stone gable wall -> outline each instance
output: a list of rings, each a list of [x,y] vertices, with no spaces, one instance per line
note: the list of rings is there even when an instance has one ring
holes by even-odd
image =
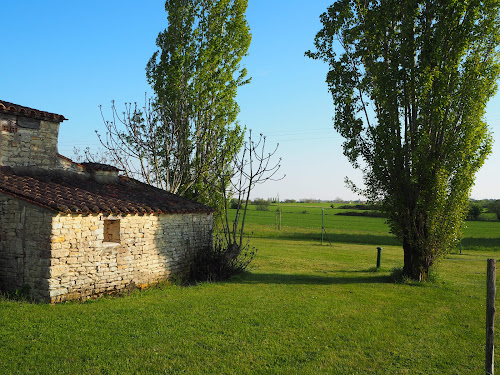
[[[57,146],[59,127],[59,123],[49,121],[29,119],[29,121],[40,123],[38,128],[23,127],[23,121],[20,121],[20,116],[5,114],[0,113],[0,165],[7,166],[35,166],[43,168],[51,168],[58,165],[57,154]]]

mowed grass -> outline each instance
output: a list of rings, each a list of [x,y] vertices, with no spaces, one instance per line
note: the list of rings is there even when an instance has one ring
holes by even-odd
[[[484,372],[485,301],[485,280],[486,258],[495,257],[497,248],[490,245],[500,238],[500,222],[493,227],[467,226],[468,238],[481,239],[482,234],[493,241],[449,255],[439,266],[437,280],[427,284],[396,284],[390,278],[391,268],[402,265],[402,249],[397,243],[389,243],[390,235],[383,219],[338,216],[326,226],[333,243],[320,245],[321,208],[319,214],[294,213],[298,217],[285,224],[284,211],[281,231],[274,230],[274,213],[258,212],[249,217],[248,229],[254,233],[252,242],[259,250],[251,271],[225,283],[206,283],[191,287],[165,285],[121,297],[105,298],[85,303],[46,305],[0,299],[0,374],[476,374]],[[383,245],[381,270],[375,272],[376,245]],[[353,240],[356,235],[366,241],[357,243]]]
[[[311,204],[301,203],[285,204],[281,203],[279,207],[281,211],[281,230],[277,230],[278,217],[275,211],[279,208],[277,204],[271,204],[268,211],[257,211],[255,206],[251,206],[247,213],[246,233],[251,237],[273,238],[321,241],[321,232],[322,222],[324,227],[323,238],[324,242],[363,244],[378,246],[390,245],[395,246],[401,246],[400,242],[391,234],[384,218],[351,216],[335,215],[340,212],[351,211],[338,209],[342,204],[334,204],[335,208],[331,208],[329,203],[317,203]],[[491,251],[500,250],[500,221],[465,221],[463,228],[462,250],[478,250]],[[458,251],[459,246],[451,251]]]

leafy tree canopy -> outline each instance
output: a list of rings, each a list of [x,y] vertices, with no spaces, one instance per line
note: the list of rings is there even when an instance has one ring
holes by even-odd
[[[334,128],[345,138],[344,153],[355,167],[362,169],[366,188],[359,191],[373,201],[380,201],[393,232],[402,239],[404,251],[404,275],[416,279],[425,279],[429,269],[440,257],[452,248],[459,237],[460,228],[468,208],[468,199],[476,173],[490,152],[492,140],[484,118],[486,103],[496,90],[500,70],[498,49],[500,38],[500,2],[491,0],[439,1],[405,0],[338,0],[321,17],[323,27],[315,38],[316,51],[305,53],[310,57],[328,62],[330,69],[327,80],[335,107]]]
[[[241,59],[247,54],[251,39],[249,28],[245,15],[248,0],[167,0],[165,4],[169,24],[167,29],[159,34],[157,41],[158,50],[151,58],[146,68],[148,80],[155,92],[153,107],[161,125],[155,136],[160,163],[155,164],[166,189],[217,207],[221,206],[222,193],[216,189],[218,176],[230,165],[242,145],[243,131],[236,120],[240,108],[235,100],[237,88],[249,82],[246,70],[240,66]]]

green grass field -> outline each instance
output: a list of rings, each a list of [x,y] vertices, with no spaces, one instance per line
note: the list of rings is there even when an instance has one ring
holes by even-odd
[[[269,207],[269,211],[256,211],[254,206],[250,206],[246,227],[252,237],[289,239],[321,241],[321,235],[322,215],[325,229],[323,240],[344,243],[364,244],[377,246],[400,245],[399,241],[389,233],[389,228],[383,218],[338,216],[337,212],[346,211],[330,207],[329,203],[308,204],[300,203],[293,204],[280,204],[282,230],[276,231],[277,218],[276,213],[277,205],[273,204]],[[462,250],[479,250],[490,251],[495,249],[500,250],[500,221],[465,221],[464,226],[464,237],[462,241]],[[341,204],[335,204],[336,208]]]
[[[319,205],[282,205],[282,230],[275,230],[275,206],[268,212],[250,210],[248,230],[253,233],[252,244],[260,249],[251,271],[225,283],[206,283],[191,287],[165,285],[121,297],[105,298],[90,302],[47,305],[0,299],[0,374],[475,374],[484,373],[485,309],[485,280],[486,258],[496,256],[500,246],[500,222],[468,222],[460,255],[457,248],[439,265],[435,283],[396,284],[390,278],[391,269],[402,265],[402,248],[390,234],[383,219],[332,215],[337,209]],[[321,245],[321,207],[324,211],[325,227],[333,246],[326,241]],[[375,272],[376,246],[383,246],[381,271]]]

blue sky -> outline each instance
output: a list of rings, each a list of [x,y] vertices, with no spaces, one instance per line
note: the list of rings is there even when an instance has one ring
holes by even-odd
[[[0,27],[3,43],[0,65],[1,72],[0,85],[1,99],[66,116],[69,120],[62,123],[59,141],[59,152],[69,157],[73,157],[73,147],[99,146],[94,130],[104,131],[99,105],[109,112],[111,99],[120,107],[125,102],[143,102],[145,93],[150,91],[145,78],[145,66],[154,51],[157,34],[167,26],[163,0],[114,0],[77,2],[64,0],[37,1],[33,0],[18,0],[2,4],[2,20]],[[341,153],[342,138],[334,132],[332,125],[333,107],[325,81],[327,65],[304,57],[304,51],[313,48],[313,38],[320,27],[319,16],[333,0],[316,0],[309,2],[301,0],[250,0],[247,15],[253,37],[248,57],[243,62],[253,80],[251,84],[240,88],[237,100],[241,108],[239,121],[255,132],[267,134],[269,146],[279,143],[278,155],[282,157],[282,173],[287,175],[282,181],[267,183],[256,188],[252,197],[308,198],[327,199],[358,199],[344,184],[345,175],[360,183],[360,173],[352,168]],[[500,198],[500,94],[490,101],[486,117],[496,140],[492,154],[478,175],[472,198]]]

